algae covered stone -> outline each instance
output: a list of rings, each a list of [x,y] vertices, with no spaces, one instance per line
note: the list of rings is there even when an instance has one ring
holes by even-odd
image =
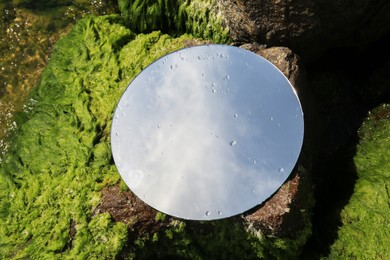
[[[119,9],[129,27],[134,31],[144,33],[160,30],[165,33],[176,35],[184,33],[189,33],[197,37],[208,39],[218,42],[227,42],[229,39],[229,30],[220,11],[220,6],[217,0],[151,0],[147,1],[139,0],[118,0]]]
[[[363,124],[359,131],[360,141],[354,160],[356,167],[358,178],[355,185],[354,192],[348,204],[343,210],[341,214],[342,224],[338,232],[338,238],[332,246],[330,258],[382,259],[390,259],[390,154],[390,104],[385,104],[371,111],[368,117]]]
[[[119,178],[112,161],[109,143],[109,135],[112,112],[121,94],[131,79],[150,61],[178,48],[184,47],[184,42],[190,38],[186,35],[175,40],[158,32],[137,36],[121,24],[120,16],[113,16],[92,17],[81,20],[68,35],[59,41],[37,87],[31,95],[32,111],[27,114],[23,112],[17,115],[18,129],[13,138],[11,147],[5,155],[0,168],[0,217],[2,224],[0,228],[0,252],[1,258],[15,257],[20,258],[39,258],[52,257],[58,254],[72,258],[77,255],[81,256],[111,258],[116,256],[127,240],[128,228],[124,223],[113,222],[107,213],[94,215],[93,211],[99,203],[102,187],[118,182]],[[140,53],[130,53],[133,48],[122,48],[128,43],[133,46],[149,44],[148,51]]]

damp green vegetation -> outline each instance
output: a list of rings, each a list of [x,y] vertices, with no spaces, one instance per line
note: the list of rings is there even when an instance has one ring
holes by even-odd
[[[142,231],[132,222],[127,224],[113,220],[109,213],[96,211],[101,199],[101,189],[119,183],[121,189],[126,190],[112,160],[110,145],[110,130],[113,111],[122,93],[133,78],[153,61],[170,52],[202,41],[187,34],[175,38],[157,31],[146,34],[136,34],[126,27],[118,14],[84,18],[77,23],[68,35],[59,40],[54,49],[37,87],[33,89],[26,105],[27,109],[16,114],[15,118],[17,127],[11,140],[11,144],[0,165],[0,259],[106,259],[123,258],[178,257],[195,259],[208,258],[289,258],[297,256],[310,231],[310,227],[291,237],[266,236],[261,231],[254,229],[240,217],[203,223],[175,220],[159,212],[152,220],[160,227],[153,231]]]
[[[212,40],[215,42],[226,43],[229,39],[229,30],[225,25],[223,17],[218,10],[218,5],[216,0],[148,0],[118,0],[118,4],[122,15],[131,29],[136,32],[146,33],[157,30],[173,35],[188,33],[200,38]]]
[[[103,14],[117,12],[116,3],[115,5],[110,2],[103,1],[76,0],[78,1],[43,1],[21,0],[6,1],[0,0],[0,50],[0,161],[8,146],[6,141],[7,137],[15,127],[13,116],[15,112],[21,111],[28,108],[23,106],[30,91],[37,83],[43,69],[47,63],[53,46],[57,41],[61,37],[68,33],[74,23],[78,20],[86,15],[93,14]]]
[[[0,168],[0,258],[50,258],[56,255],[68,256],[72,259],[76,256],[112,258],[120,251],[127,236],[127,227],[122,223],[113,223],[108,214],[96,215],[92,213],[100,200],[102,187],[119,182],[119,176],[112,162],[109,139],[112,112],[120,96],[132,78],[153,60],[169,52],[182,47],[189,36],[173,39],[158,32],[137,36],[121,25],[121,18],[116,15],[83,19],[79,22],[68,35],[58,42],[37,88],[32,91],[30,102],[30,112],[21,112],[16,115],[16,121],[19,126],[12,140],[12,144],[3,159]],[[134,48],[146,49],[142,52],[134,53]]]
[[[144,234],[140,236],[135,240],[128,244],[126,250],[123,250],[122,254],[125,258],[148,259],[164,258],[197,259],[293,259],[299,257],[300,249],[306,240],[305,234],[301,233],[295,237],[286,238],[282,238],[274,236],[266,236],[260,231],[254,232],[248,228],[247,224],[239,217],[214,221],[205,222],[187,221],[183,221],[172,219],[159,231],[155,233]]]
[[[379,106],[371,112],[359,131],[360,141],[354,161],[356,166],[358,178],[355,185],[354,192],[348,204],[343,210],[341,214],[342,224],[338,232],[338,238],[331,248],[330,259],[390,259],[390,152],[390,104]]]
[[[24,8],[37,11],[42,10],[53,9],[57,9],[61,7],[71,7],[75,9],[81,10],[81,9],[85,8],[84,11],[91,11],[94,13],[98,13],[104,9],[104,12],[111,12],[116,9],[116,1],[106,0],[96,0],[92,1],[88,0],[12,0],[2,5],[13,6],[19,8]]]

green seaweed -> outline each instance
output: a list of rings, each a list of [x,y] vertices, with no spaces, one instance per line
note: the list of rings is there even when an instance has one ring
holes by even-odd
[[[226,27],[222,16],[218,10],[218,6],[216,0],[146,0],[118,0],[118,6],[129,27],[136,32],[146,33],[158,30],[168,34],[179,35],[185,33],[189,33],[200,38],[213,40],[214,42],[225,43],[229,41],[229,29]]]
[[[111,185],[119,181],[119,176],[112,161],[109,140],[112,113],[121,94],[131,79],[154,59],[183,46],[189,35],[174,39],[158,32],[137,36],[123,26],[118,15],[107,16],[86,18],[80,21],[69,34],[58,42],[37,88],[33,90],[31,97],[32,107],[29,113],[21,112],[18,116],[18,128],[11,145],[0,166],[0,221],[3,223],[0,228],[0,258],[42,258],[62,255],[70,258],[86,256],[84,257],[112,258],[119,252],[127,238],[127,227],[122,223],[113,222],[106,214],[93,216],[93,212],[100,200],[101,195],[100,190],[106,185]],[[139,46],[140,50],[147,41],[152,44],[147,52],[131,53],[131,47],[123,48],[130,40],[129,46]]]
[[[7,138],[12,132],[15,127],[14,120],[14,114],[19,111],[29,109],[25,104],[28,95],[31,89],[36,85],[47,62],[53,46],[61,36],[66,35],[76,21],[88,14],[107,14],[118,11],[116,5],[110,0],[91,1],[89,0],[65,0],[56,1],[10,0],[6,1],[0,0],[0,35],[3,35],[0,39],[0,152],[0,163],[8,145]]]
[[[338,232],[338,238],[332,246],[329,258],[382,259],[390,259],[390,152],[390,105],[386,104],[374,109],[359,130],[360,140],[357,153],[354,159],[357,171],[358,178],[355,185],[354,192],[348,204],[343,210],[341,214],[342,224]]]

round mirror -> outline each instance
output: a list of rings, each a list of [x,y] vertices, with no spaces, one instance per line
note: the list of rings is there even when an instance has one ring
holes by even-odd
[[[162,57],[143,70],[130,84],[119,101],[114,115],[111,134],[111,140],[113,157],[120,174],[130,189],[142,200],[157,210],[176,217],[195,220],[208,220],[224,218],[239,214],[260,204],[275,192],[283,184],[295,165],[302,145],[304,128],[302,109],[296,93],[287,79],[276,67],[263,58],[249,51],[240,48],[224,45],[203,45],[183,49]]]

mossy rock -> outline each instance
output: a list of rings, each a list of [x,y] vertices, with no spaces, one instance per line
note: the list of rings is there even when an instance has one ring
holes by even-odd
[[[260,229],[251,226],[245,218],[240,216],[220,221],[203,222],[182,221],[155,211],[136,198],[123,184],[112,160],[110,146],[110,130],[113,111],[121,95],[131,80],[154,60],[177,49],[202,42],[189,34],[174,38],[158,31],[137,35],[125,27],[119,15],[86,18],[79,21],[70,33],[58,42],[43,73],[39,85],[32,91],[28,111],[17,114],[17,130],[0,166],[0,222],[0,258],[29,258],[34,259],[73,258],[96,258],[109,259],[117,257],[132,258],[166,257],[203,258],[247,258],[292,257],[297,256],[309,233],[310,226],[297,233],[280,235],[262,233]],[[105,195],[112,196],[116,192],[119,199],[112,205]],[[129,206],[124,206],[119,202],[129,202]]]
[[[360,141],[354,161],[356,166],[358,178],[355,185],[354,192],[348,204],[343,210],[341,214],[342,224],[338,232],[338,238],[331,248],[331,253],[329,258],[342,259],[390,259],[390,151],[390,104],[385,104],[371,111],[368,117],[359,130]]]
[[[110,216],[106,213],[93,216],[92,212],[99,203],[102,187],[118,182],[119,178],[112,161],[109,143],[109,134],[112,112],[121,94],[131,79],[153,60],[173,50],[183,47],[188,35],[175,40],[158,32],[137,36],[120,24],[121,20],[117,15],[82,19],[68,35],[59,41],[43,74],[39,85],[33,92],[29,106],[33,107],[29,114],[21,113],[17,115],[18,129],[0,167],[0,217],[3,224],[0,228],[0,257],[32,258],[52,257],[56,255],[99,257],[112,258],[119,252],[127,238],[127,228],[125,224],[112,222]],[[146,50],[148,44],[148,50],[140,53],[131,53],[137,48]]]
[[[226,25],[222,16],[218,9],[218,5],[216,0],[150,0],[146,1],[142,0],[118,0],[119,9],[127,24],[134,32],[146,33],[158,30],[172,35],[176,35],[184,33],[189,33],[197,37],[208,39],[219,42],[228,42],[229,38],[229,30]]]

